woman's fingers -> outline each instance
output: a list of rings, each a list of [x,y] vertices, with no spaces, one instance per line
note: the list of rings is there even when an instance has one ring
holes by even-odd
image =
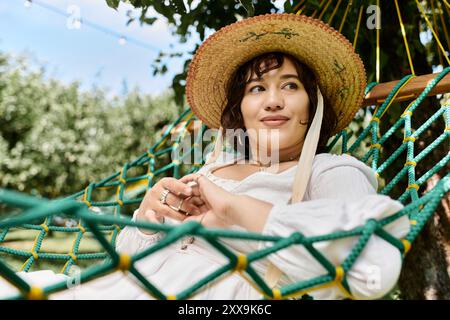
[[[160,180],[160,182],[163,188],[168,190],[172,193],[178,196],[188,197],[192,195],[193,192],[192,187],[185,185],[187,184],[182,181],[174,178],[164,178]]]
[[[186,175],[179,179],[179,181],[184,182],[182,183],[187,183],[192,181],[196,182],[197,180],[197,179],[202,175],[197,173],[194,173]]]
[[[194,197],[195,196],[200,197],[201,193],[200,195],[199,186],[197,180],[202,176],[201,174],[193,173],[194,174],[189,174],[179,179],[180,182],[186,183],[186,185],[192,188]]]
[[[186,212],[192,215],[196,215],[201,213],[197,205],[192,201],[191,202],[192,197],[185,198],[181,198],[171,193],[169,193],[166,198],[166,203],[169,207],[172,206],[174,210],[178,209],[182,211],[182,214]],[[195,201],[201,205],[199,200],[195,200]]]
[[[155,211],[159,214],[169,218],[171,218],[175,220],[181,221],[185,220],[188,216],[184,213],[180,212],[178,212],[167,205],[162,205],[164,204],[160,203],[156,205],[156,209]]]
[[[196,196],[192,196],[194,197],[190,197],[186,199],[188,202],[194,204],[196,206],[200,206],[204,205],[205,202],[200,198],[202,197]]]
[[[193,179],[194,175],[190,174],[184,181],[169,177],[163,178],[150,189],[146,194],[140,206],[140,210],[144,212],[147,210],[153,210],[160,216],[165,216],[176,220],[183,221],[189,216],[194,216],[199,215],[206,210],[204,207],[204,202],[201,198],[198,186]],[[160,199],[165,189],[169,191],[165,199],[165,204],[161,203]],[[190,180],[192,186],[186,185]],[[180,211],[176,210],[179,208]]]

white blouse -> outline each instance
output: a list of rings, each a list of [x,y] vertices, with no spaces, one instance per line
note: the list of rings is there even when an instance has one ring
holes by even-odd
[[[275,236],[288,236],[297,231],[306,236],[315,236],[352,229],[365,223],[369,219],[382,219],[404,208],[401,203],[386,196],[377,194],[377,180],[372,169],[362,162],[349,155],[317,154],[314,159],[311,177],[303,201],[299,203],[289,204],[296,165],[279,173],[257,172],[240,181],[221,178],[211,174],[212,170],[230,163],[233,155],[225,153],[216,162],[202,167],[198,172],[205,175],[216,184],[232,193],[247,195],[273,204],[262,233]],[[227,259],[203,239],[198,238],[192,243],[186,244],[187,237],[135,263],[136,268],[163,293],[176,295],[227,263]],[[374,234],[347,274],[347,281],[353,297],[357,299],[376,299],[384,296],[395,286],[401,270],[402,258],[398,249]],[[131,274],[117,271],[103,277],[50,296],[51,299],[153,299]],[[251,264],[263,278],[269,261],[280,269],[284,274],[277,285],[282,286],[289,283],[303,281],[326,274],[326,269],[302,246],[297,245],[288,247]],[[261,299],[261,294],[236,272],[218,281],[213,281],[191,299]],[[150,247],[164,237],[164,233],[160,232],[150,235],[142,233],[138,228],[126,226],[119,234],[116,247],[117,251],[131,255]],[[334,264],[339,265],[345,260],[359,237],[314,243],[314,247]],[[235,252],[245,254],[272,245],[268,242],[222,238],[221,242]],[[42,286],[57,282],[68,277],[47,270],[41,272],[17,273],[31,283]],[[383,228],[397,238],[405,237],[410,227],[408,217],[404,216]],[[310,292],[315,299],[340,299],[346,297],[336,286]],[[18,291],[0,278],[0,298],[9,296]],[[241,227],[232,225],[231,230],[246,231]],[[166,218],[166,223],[179,223]]]

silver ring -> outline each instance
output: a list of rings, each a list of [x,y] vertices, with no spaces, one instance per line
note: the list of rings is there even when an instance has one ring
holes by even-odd
[[[180,209],[182,208],[181,207],[185,199],[182,199],[177,207],[173,206],[169,204],[167,204],[169,207],[178,212],[186,213],[185,212],[185,211]]]
[[[166,200],[167,196],[170,192],[170,190],[166,189],[164,189],[161,194],[160,197],[160,202],[163,204],[167,204]]]
[[[182,212],[184,213],[183,209],[182,211],[181,208],[181,207],[185,199],[182,199],[177,207],[167,204],[169,207],[178,212]]]
[[[181,209],[182,205],[185,199],[181,199],[181,200],[177,208],[177,211],[184,211],[182,210]]]

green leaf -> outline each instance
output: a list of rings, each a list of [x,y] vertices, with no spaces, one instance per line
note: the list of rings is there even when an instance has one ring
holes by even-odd
[[[120,0],[106,0],[107,5],[112,8],[115,9],[117,9],[118,5],[119,7]]]
[[[293,12],[292,5],[290,0],[286,0],[284,3],[284,12],[288,13],[292,13]]]
[[[150,25],[152,25],[156,20],[157,22],[157,18],[153,17],[153,18],[152,18],[145,17],[140,19],[141,21],[141,26],[144,23]]]

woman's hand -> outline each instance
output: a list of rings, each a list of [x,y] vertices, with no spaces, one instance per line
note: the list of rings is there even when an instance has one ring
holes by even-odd
[[[191,181],[195,181],[197,185],[193,185],[192,187],[199,196],[204,203],[203,210],[209,210],[213,211],[216,216],[222,220],[227,221],[227,214],[230,204],[236,195],[229,192],[212,182],[206,177],[202,175],[193,173],[193,174],[187,175],[180,179],[181,182],[189,183]]]
[[[180,180],[167,177],[160,180],[150,189],[146,193],[142,202],[141,202],[137,216],[137,219],[142,220],[146,220],[152,222],[162,222],[165,216],[176,220],[183,221],[188,217],[187,212],[190,215],[200,215],[201,213],[199,206],[203,206],[203,202],[200,198],[198,192]],[[162,204],[160,200],[161,195],[164,190],[170,190],[166,198],[166,204]],[[178,208],[181,202],[180,212],[170,207],[171,206]]]
[[[192,186],[195,193],[198,193],[200,198],[203,203],[200,207],[201,214],[196,216],[190,217],[184,221],[196,221],[207,227],[227,228],[233,222],[228,219],[228,212],[231,204],[237,196],[225,190],[209,180],[208,178],[202,175],[193,173],[195,174],[187,175],[180,179],[180,181],[187,183],[194,181],[197,184]]]
[[[184,182],[196,181],[197,185],[194,190],[198,191],[200,198],[204,203],[201,207],[202,214],[189,218],[184,221],[195,220],[207,227],[214,227],[225,228],[231,225],[238,225],[250,231],[257,232],[261,232],[267,220],[267,218],[273,206],[271,203],[254,198],[249,196],[232,194],[210,181],[207,177],[197,174],[192,174],[179,179]]]

